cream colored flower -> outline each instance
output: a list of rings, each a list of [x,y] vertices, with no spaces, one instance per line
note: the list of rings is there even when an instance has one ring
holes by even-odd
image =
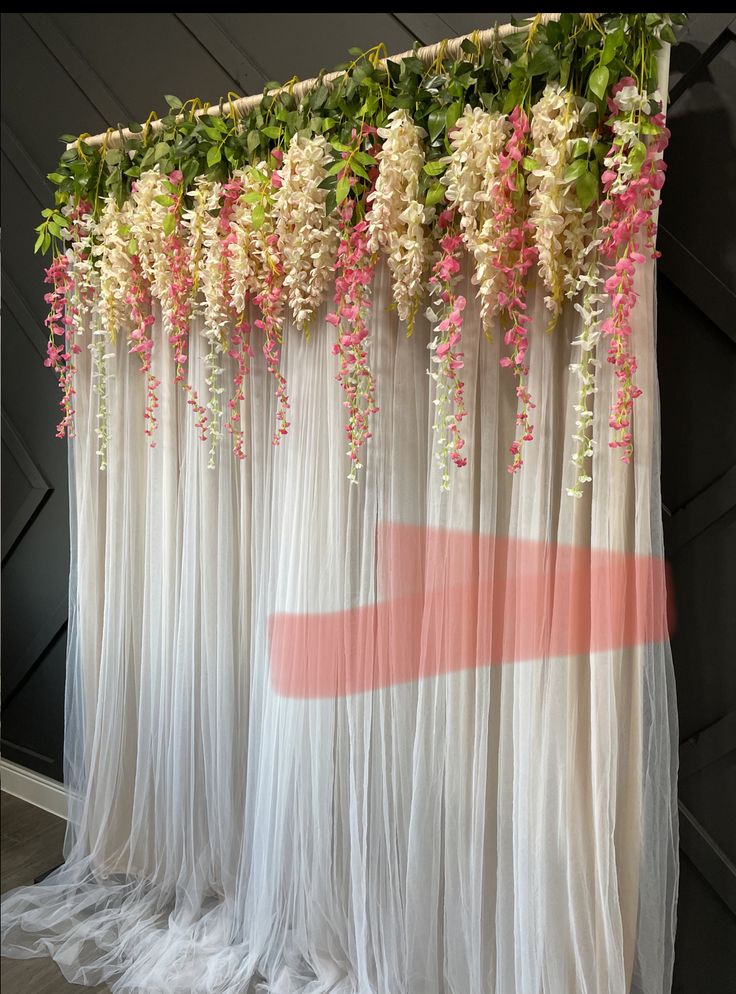
[[[326,140],[320,135],[310,138],[296,133],[292,138],[279,173],[281,184],[275,199],[276,231],[278,235],[284,269],[284,283],[288,303],[297,326],[305,331],[328,291],[333,277],[339,237],[336,214],[327,215],[325,209],[327,190],[319,187],[326,177],[331,158]]]
[[[547,291],[545,302],[552,315],[551,324],[555,323],[560,313],[566,291],[577,279],[585,247],[583,212],[576,195],[574,181],[565,179],[565,172],[571,161],[572,147],[580,129],[580,106],[578,100],[558,82],[547,84],[539,100],[532,109],[531,132],[533,147],[531,156],[536,164],[526,183],[530,192],[531,221],[535,229],[534,237],[539,256],[539,271]]]
[[[260,225],[254,222],[254,210],[266,208],[262,198],[264,178],[269,174],[265,162],[260,162],[256,168],[234,172],[233,180],[241,182],[242,194],[234,203],[230,221],[230,230],[234,237],[229,246],[230,301],[235,313],[239,315],[244,312],[248,295],[252,298],[263,289],[267,266],[267,239],[273,234],[274,218],[270,211],[266,211]]]
[[[479,286],[478,296],[481,302],[481,319],[485,331],[490,336],[501,276],[492,261],[496,253],[496,229],[495,220],[488,208],[492,190],[499,179],[499,155],[510,133],[507,119],[502,114],[468,106],[457,122],[450,138],[452,150],[447,160],[447,169],[441,180],[446,187],[447,203],[458,210],[465,244],[474,257],[475,264],[473,282]]]
[[[129,309],[127,301],[130,292],[133,267],[128,247],[131,240],[132,200],[126,200],[120,208],[114,198],[106,198],[97,226],[96,241],[92,249],[99,272],[100,290],[100,314],[110,339],[114,342],[119,331],[127,325],[129,318]]]
[[[435,212],[419,201],[419,187],[424,158],[422,142],[425,132],[414,124],[404,110],[395,110],[389,115],[388,126],[377,131],[384,143],[379,154],[379,173],[374,191],[367,197],[372,206],[367,216],[369,227],[369,247],[371,252],[382,250],[386,255],[392,278],[393,294],[400,319],[408,324],[410,331],[424,291],[423,278],[428,267],[431,254],[431,244],[425,229]]]
[[[204,360],[208,398],[205,405],[208,415],[209,467],[214,468],[217,448],[223,436],[222,397],[224,390],[224,357],[227,347],[226,331],[231,320],[224,250],[220,229],[221,184],[211,181],[204,177],[197,177],[192,192],[193,208],[185,214],[184,220],[189,230],[189,250],[196,286],[201,294],[195,297],[195,306],[202,317],[204,337],[208,347]]]
[[[152,294],[161,302],[166,300],[170,279],[169,267],[164,249],[164,222],[169,209],[155,198],[169,196],[169,191],[164,185],[165,178],[158,169],[144,171],[134,184],[131,196],[133,207],[131,218],[131,232],[137,243],[137,254],[140,260],[141,270],[151,289]]]

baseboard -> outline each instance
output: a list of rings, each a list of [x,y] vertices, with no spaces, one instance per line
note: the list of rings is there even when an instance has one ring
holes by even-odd
[[[0,758],[0,787],[6,792],[61,818],[66,819],[67,813],[67,793],[63,785],[43,775],[25,768],[9,760]]]

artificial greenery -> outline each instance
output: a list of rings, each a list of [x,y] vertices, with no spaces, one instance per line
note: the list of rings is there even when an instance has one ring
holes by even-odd
[[[448,135],[467,104],[508,113],[517,105],[528,112],[548,81],[556,80],[591,102],[602,125],[610,89],[622,76],[633,76],[641,90],[656,90],[656,56],[663,42],[675,43],[674,27],[684,24],[685,14],[651,13],[586,14],[563,13],[558,21],[543,23],[541,15],[519,24],[520,30],[481,48],[477,38],[463,40],[460,57],[448,57],[444,43],[430,65],[413,55],[400,61],[387,60],[385,46],[350,50],[351,61],[337,68],[343,75],[329,82],[322,71],[307,94],[298,102],[292,90],[296,81],[266,84],[261,102],[246,113],[203,114],[201,100],[166,96],[169,109],[158,132],[151,127],[155,113],[143,124],[127,124],[134,136],[114,143],[115,130],[109,129],[102,145],[93,147],[84,140],[90,135],[61,135],[67,148],[49,179],[56,185],[55,206],[42,211],[35,251],[58,250],[67,219],[62,210],[68,203],[88,202],[97,218],[104,198],[112,196],[121,204],[140,172],[156,167],[164,174],[180,169],[186,189],[196,175],[206,175],[215,180],[226,180],[235,170],[264,161],[274,168],[273,150],[286,148],[294,133],[324,134],[336,157],[325,184],[329,187],[328,212],[353,192],[359,206],[371,184],[370,171],[376,164],[362,126],[380,128],[392,110],[403,108],[428,134],[428,153],[420,191],[429,207],[442,201],[445,189],[439,180],[449,148]],[[575,180],[577,195],[584,209],[598,197],[600,165],[610,146],[610,137],[591,120],[594,143],[582,142],[566,177]],[[526,170],[534,168],[533,161],[524,161]]]

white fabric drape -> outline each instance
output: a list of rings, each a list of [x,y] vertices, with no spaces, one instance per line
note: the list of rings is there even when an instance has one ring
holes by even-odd
[[[12,956],[52,955],[70,981],[91,984],[106,980],[115,992],[225,994],[255,990],[320,994],[665,994],[671,978],[677,862],[675,706],[669,645],[662,637],[554,658],[541,638],[536,658],[492,660],[488,641],[514,647],[526,625],[554,626],[555,617],[588,618],[591,599],[570,599],[560,548],[662,557],[653,267],[640,274],[632,344],[639,360],[634,463],[626,467],[606,442],[614,375],[602,357],[591,486],[580,502],[569,498],[576,380],[568,371],[580,319],[570,307],[550,336],[540,287],[531,289],[530,381],[537,431],[518,476],[506,473],[514,415],[513,377],[498,364],[501,334],[486,342],[469,280],[465,338],[468,466],[452,473],[452,490],[445,495],[433,456],[432,383],[427,374],[429,330],[422,320],[408,339],[390,310],[386,270],[377,272],[371,346],[380,407],[359,486],[348,482],[341,396],[323,312],[310,342],[287,326],[284,355],[293,426],[280,448],[272,448],[274,388],[262,362],[253,361],[243,413],[248,457],[240,463],[223,448],[210,471],[158,322],[153,366],[162,383],[157,445],[151,449],[142,430],[145,381],[120,340],[109,363],[110,468],[98,471],[90,352],[79,355],[77,437],[70,447],[73,560],[67,684],[66,779],[72,795],[64,865],[41,884],[11,892],[3,906],[3,951]],[[332,690],[318,639],[274,645],[274,619],[320,614],[345,627]],[[504,588],[520,546],[483,544],[488,537],[537,541],[545,551],[544,604],[528,605]],[[411,661],[404,658],[405,595],[420,605]],[[202,338],[193,330],[190,365],[197,387],[205,394]],[[407,526],[408,541],[386,542],[387,527]],[[665,600],[658,588],[647,603],[661,615]],[[488,575],[504,610],[490,609]],[[456,552],[473,535],[472,554]]]

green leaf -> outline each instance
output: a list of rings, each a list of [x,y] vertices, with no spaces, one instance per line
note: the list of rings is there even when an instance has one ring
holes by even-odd
[[[346,199],[350,191],[350,182],[348,176],[342,176],[337,184],[336,191],[336,201],[338,205]]]
[[[263,204],[260,203],[254,207],[252,214],[252,221],[254,229],[257,230],[261,228],[265,220],[265,210]]]
[[[261,129],[261,133],[267,137],[273,140],[278,140],[281,136],[282,132],[281,128],[271,125],[265,127]]]
[[[605,96],[606,91],[609,79],[609,71],[606,66],[600,65],[591,73],[588,85],[591,92],[597,97],[602,100]]]
[[[598,184],[594,175],[590,172],[586,171],[579,176],[576,181],[576,193],[581,206],[585,211],[594,202],[598,195]]]
[[[619,28],[606,36],[600,59],[600,64],[604,66],[608,65],[615,56],[623,41],[624,36],[623,31]]]
[[[452,130],[463,112],[464,106],[462,101],[456,101],[447,108],[446,115],[446,132],[449,134]]]
[[[67,178],[62,174],[55,172],[47,174],[47,178],[57,185],[63,182]]]
[[[173,205],[174,201],[172,197],[167,195],[157,195],[153,198],[158,204],[165,207],[169,207]]]
[[[167,104],[173,111],[180,111],[183,105],[181,100],[177,96],[173,95],[165,95],[165,99]]]
[[[354,154],[354,159],[355,159],[365,166],[371,167],[376,165],[377,163],[375,158],[366,152],[358,150]]]
[[[437,176],[442,174],[446,168],[446,162],[442,160],[433,160],[433,161],[426,163],[423,168],[425,173],[430,176]]]
[[[527,156],[522,159],[522,165],[524,169],[528,172],[532,172],[534,170],[539,168],[539,163],[533,157]]]
[[[630,165],[634,171],[635,175],[638,175],[646,158],[646,147],[643,142],[637,140],[634,144],[629,154],[628,159]]]
[[[441,134],[445,127],[446,121],[446,113],[444,109],[438,109],[430,112],[428,119],[428,130],[430,138],[432,142]]]
[[[256,131],[252,131],[248,133],[246,141],[246,148],[251,155],[260,144],[260,132]]]
[[[38,236],[34,245],[34,254],[38,253],[42,248],[44,243],[45,233],[43,229]]]
[[[584,159],[578,159],[567,166],[563,175],[563,182],[568,183],[572,182],[576,180],[589,170],[587,163]]]
[[[220,147],[214,146],[208,150],[206,159],[208,167],[212,168],[220,162],[222,157]]]
[[[176,216],[172,213],[167,213],[163,223],[163,231],[165,236],[170,236],[174,232],[176,225]]]
[[[432,207],[443,200],[445,196],[445,187],[440,183],[435,183],[428,189],[425,201],[426,207]]]
[[[246,193],[243,199],[248,204],[254,204],[260,202],[262,196],[256,191],[251,191]]]
[[[557,56],[552,48],[546,44],[542,44],[534,53],[529,63],[528,69],[529,75],[533,76],[540,75],[551,75],[557,72],[559,65]]]
[[[136,254],[138,250],[138,245],[137,241],[133,236],[128,242],[126,248],[128,254],[132,256]]]

